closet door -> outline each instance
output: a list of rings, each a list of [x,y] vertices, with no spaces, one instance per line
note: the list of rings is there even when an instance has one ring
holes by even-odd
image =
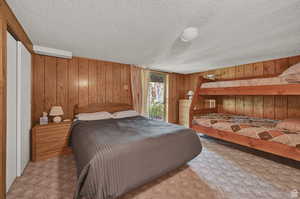
[[[7,32],[7,81],[6,79],[7,85],[7,138],[6,171],[6,192],[10,188],[17,175],[17,41]]]
[[[30,53],[21,42],[18,42],[18,102],[18,109],[17,107],[18,112],[17,139],[18,153],[17,166],[18,164],[17,171],[17,176],[21,176],[30,158],[30,140],[31,118],[31,55]]]

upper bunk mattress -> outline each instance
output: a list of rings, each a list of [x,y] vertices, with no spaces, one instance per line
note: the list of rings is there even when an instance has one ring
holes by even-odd
[[[256,118],[244,116],[227,114],[219,113],[210,114],[199,116],[193,120],[193,124],[213,128],[222,131],[234,133],[241,135],[263,140],[276,142],[284,144],[295,147],[300,148],[300,132],[293,132],[286,129],[282,129],[276,128],[276,124],[280,121],[275,120]]]
[[[220,81],[204,83],[201,86],[201,88],[214,88],[233,87],[254,86],[274,85],[279,85],[290,84],[284,78],[280,77],[274,77],[270,78],[259,78],[243,80],[222,81]]]

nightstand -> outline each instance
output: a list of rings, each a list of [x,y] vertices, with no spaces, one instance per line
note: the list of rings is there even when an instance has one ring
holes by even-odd
[[[31,160],[34,161],[44,160],[50,158],[65,154],[68,154],[72,152],[71,148],[69,146],[69,138],[71,122],[63,122],[59,123],[50,123],[46,125],[35,125],[32,130],[32,138],[31,136],[32,141],[31,145],[32,149],[32,153]]]

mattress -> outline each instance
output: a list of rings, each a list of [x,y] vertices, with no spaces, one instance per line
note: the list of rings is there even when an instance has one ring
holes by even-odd
[[[196,124],[217,129],[222,131],[235,133],[241,135],[263,140],[281,143],[294,147],[300,148],[300,132],[293,132],[286,129],[282,129],[276,128],[276,124],[280,121],[267,119],[255,118],[244,116],[216,113],[207,115],[199,116],[193,120],[193,123]]]
[[[71,132],[71,143],[74,154],[78,177],[78,182],[74,198],[97,199],[113,199],[168,172],[181,166],[195,157],[201,152],[202,148],[199,138],[194,130],[180,126],[159,121],[151,120],[140,116],[128,118],[100,120],[94,121],[77,121],[72,125]]]
[[[201,88],[214,88],[233,87],[252,86],[274,85],[280,85],[289,84],[289,82],[288,82],[281,77],[274,77],[270,78],[260,78],[244,80],[240,80],[224,81],[220,81],[204,83],[201,86]]]

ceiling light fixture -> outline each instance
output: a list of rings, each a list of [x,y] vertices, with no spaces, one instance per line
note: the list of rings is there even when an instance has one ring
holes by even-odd
[[[184,42],[189,42],[193,40],[198,37],[199,33],[198,32],[198,28],[194,27],[189,27],[185,29],[184,30],[182,34],[181,33],[180,39]]]

